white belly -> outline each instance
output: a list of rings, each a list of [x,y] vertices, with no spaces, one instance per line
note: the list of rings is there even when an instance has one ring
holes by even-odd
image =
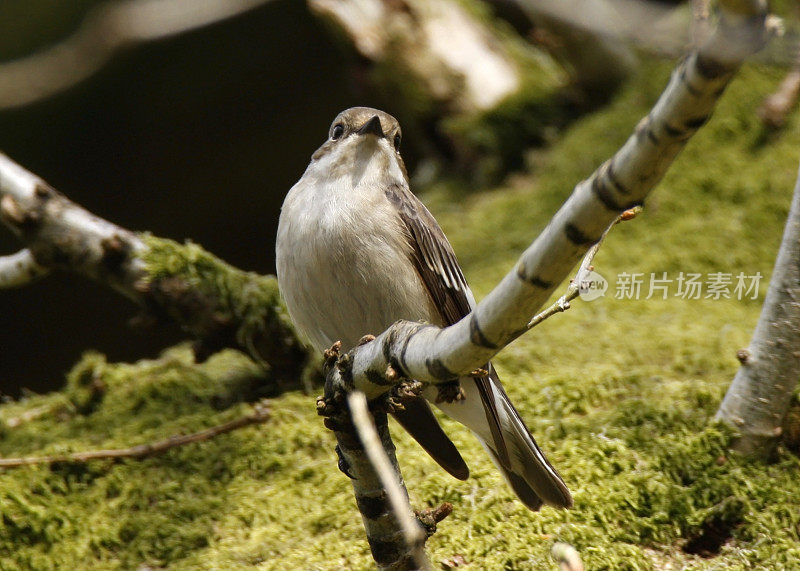
[[[403,223],[381,189],[359,187],[358,191],[339,192],[329,187],[324,193],[316,188],[298,183],[287,196],[281,213],[276,249],[279,286],[295,326],[320,351],[330,347],[336,340],[341,340],[345,348],[351,348],[365,334],[380,334],[397,319],[420,320],[441,324],[438,314],[411,260],[411,248],[405,237]]]

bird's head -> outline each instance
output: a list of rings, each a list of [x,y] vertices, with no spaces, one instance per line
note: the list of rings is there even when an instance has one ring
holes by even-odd
[[[342,112],[336,117],[330,127],[327,141],[313,154],[311,167],[326,171],[330,177],[352,176],[354,185],[365,179],[401,177],[407,179],[406,169],[400,154],[402,135],[399,123],[394,117],[382,111],[366,107],[353,107]]]

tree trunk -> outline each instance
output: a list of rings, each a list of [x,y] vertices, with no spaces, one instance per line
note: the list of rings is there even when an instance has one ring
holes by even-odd
[[[800,178],[798,178],[782,241],[763,308],[749,347],[738,354],[742,364],[726,394],[716,416],[737,428],[741,434],[733,448],[745,454],[767,455],[774,449],[782,432],[782,423],[790,405],[791,397],[800,377]]]

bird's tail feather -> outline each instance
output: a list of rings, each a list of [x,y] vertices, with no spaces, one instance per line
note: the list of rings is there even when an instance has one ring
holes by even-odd
[[[474,378],[463,378],[461,382],[466,396],[465,400],[452,403],[438,403],[439,407],[448,415],[471,429],[489,452],[492,459],[522,502],[531,509],[536,510],[544,503],[557,508],[569,508],[574,504],[571,494],[556,469],[550,464],[506,394],[490,364],[488,390],[482,388],[487,386],[484,379],[480,387]],[[492,406],[486,406],[483,401],[491,398]],[[431,392],[427,397],[432,400],[435,393]]]
[[[573,498],[559,473],[549,462],[519,415],[498,383],[495,392],[501,395],[498,399],[498,408],[502,407],[507,415],[502,423],[505,445],[508,450],[511,466],[501,465],[496,453],[492,452],[492,458],[501,470],[511,486],[523,502],[532,509],[538,509],[542,502],[557,508],[570,508],[573,504]],[[540,500],[534,508],[535,502],[530,500],[535,497]],[[488,448],[493,448],[487,443]]]

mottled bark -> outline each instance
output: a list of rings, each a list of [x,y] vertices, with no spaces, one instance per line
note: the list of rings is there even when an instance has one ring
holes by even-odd
[[[735,449],[746,454],[767,455],[774,449],[782,433],[782,425],[790,404],[792,395],[800,379],[800,179],[799,175],[783,237],[762,311],[748,349],[738,352],[742,364],[727,392],[717,414],[718,418],[734,426],[740,434],[734,445]]]
[[[334,432],[337,442],[336,450],[339,457],[339,469],[351,479],[357,506],[361,514],[372,556],[380,570],[408,570],[426,568],[428,563],[420,547],[424,544],[424,533],[421,543],[408,542],[406,529],[399,518],[377,469],[371,461],[364,444],[354,423],[346,400],[337,398],[335,402],[331,400],[319,399],[318,410],[320,414],[326,416],[325,425]],[[395,454],[395,447],[390,436],[386,412],[376,411],[372,415],[378,439],[393,476],[393,486],[399,488],[405,504],[400,510],[410,512],[406,489]]]

